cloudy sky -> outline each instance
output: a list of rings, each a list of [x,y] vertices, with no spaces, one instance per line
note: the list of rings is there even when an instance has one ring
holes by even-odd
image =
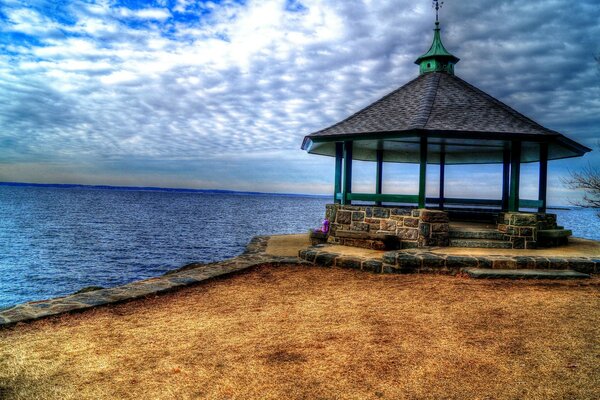
[[[325,194],[332,191],[333,159],[305,154],[300,148],[303,136],[340,120],[419,75],[413,61],[430,46],[434,17],[430,0],[306,0],[193,1],[189,0],[124,1],[4,0],[0,3],[0,181],[206,188]],[[596,149],[600,135],[600,73],[593,56],[600,53],[600,3],[596,0],[446,0],[441,14],[444,45],[461,60],[455,70],[459,76],[544,125]],[[494,167],[449,168],[447,195],[499,196],[500,168]],[[594,152],[584,158],[550,163],[550,203],[563,204],[576,195],[563,188],[559,177],[590,162],[598,166],[600,159]],[[385,169],[384,191],[409,194],[417,189],[416,167],[394,164]],[[374,183],[374,166],[358,163],[354,186],[368,191]],[[525,166],[522,181],[524,197],[536,197],[537,165]],[[466,184],[465,171],[478,185]],[[428,174],[434,182],[437,176],[434,166]],[[428,193],[435,196],[436,188],[433,182]]]

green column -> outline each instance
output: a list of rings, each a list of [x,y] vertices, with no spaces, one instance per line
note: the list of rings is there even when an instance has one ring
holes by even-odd
[[[334,203],[340,203],[341,200],[337,199],[337,193],[341,193],[342,181],[342,171],[343,149],[343,142],[336,142],[336,154],[335,165],[334,198]]]
[[[344,142],[344,151],[343,174],[343,189],[342,204],[351,204],[350,200],[345,197],[351,193],[352,175],[352,157],[353,141]]]
[[[443,146],[440,153],[440,164],[439,197],[439,207],[442,211],[444,208],[445,186],[445,150]]]
[[[376,194],[382,194],[382,178],[383,156],[383,151],[383,149],[376,150],[376,163],[377,161],[376,169],[376,189],[375,187]],[[376,201],[376,205],[381,205],[381,201]]]
[[[510,153],[510,149],[505,147],[503,154],[503,167],[502,190],[502,211],[507,211],[509,207],[509,199],[510,177],[510,164],[511,160]]]
[[[521,141],[513,141],[511,148],[511,159],[510,182],[509,211],[519,211],[519,197],[520,175]]]
[[[538,208],[538,212],[546,212],[547,202],[547,182],[548,160],[548,143],[540,143],[540,154],[539,177],[539,184],[538,199],[544,203]]]
[[[427,142],[427,137],[422,135],[420,142],[420,164],[419,183],[418,206],[420,208],[425,208],[426,200],[426,180],[427,158],[427,151],[428,147]]]

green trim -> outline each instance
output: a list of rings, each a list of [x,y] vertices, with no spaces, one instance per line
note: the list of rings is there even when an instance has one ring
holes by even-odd
[[[380,149],[376,151],[376,185],[375,190],[376,194],[382,194],[382,175],[383,169],[382,171],[383,165],[383,150]],[[381,205],[381,201],[380,203],[379,201],[377,205]]]
[[[342,181],[342,174],[343,152],[343,142],[336,142],[336,154],[335,167],[334,188],[334,203],[340,203],[335,197],[335,195],[341,191]]]
[[[351,204],[351,200],[346,196],[351,193],[352,179],[352,159],[353,141],[344,141],[343,179],[343,191],[344,195],[342,198],[342,204]]]
[[[514,212],[519,210],[520,170],[521,142],[517,141],[513,141],[511,148],[511,158],[510,181],[509,210]]]
[[[540,145],[540,154],[539,177],[539,182],[538,199],[544,203],[538,208],[538,212],[546,212],[547,190],[547,183],[548,161],[548,146],[545,142]]]
[[[510,177],[510,149],[506,148],[505,147],[503,155],[503,166],[502,189],[502,210],[504,211],[508,210],[509,202]]]
[[[419,196],[418,204],[419,208],[425,208],[426,200],[426,181],[427,159],[427,137],[422,135],[420,142],[420,159],[419,182]]]
[[[434,30],[434,36],[432,44],[429,50],[414,62],[420,66],[420,74],[432,72],[445,72],[452,75],[454,74],[454,66],[459,60],[459,59],[446,50],[442,42],[439,25],[439,22],[436,21],[436,26]]]

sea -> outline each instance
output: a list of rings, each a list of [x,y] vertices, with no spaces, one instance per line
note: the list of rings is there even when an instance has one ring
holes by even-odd
[[[192,262],[213,262],[240,255],[252,236],[263,235],[301,233],[320,226],[324,217],[325,205],[332,200],[327,197],[242,193],[160,190],[156,189],[128,190],[100,187],[73,187],[0,185],[0,309],[20,303],[67,295],[87,286],[112,287],[159,275]],[[559,223],[573,230],[575,236],[600,240],[600,220],[594,210],[575,208],[550,211],[558,214]]]

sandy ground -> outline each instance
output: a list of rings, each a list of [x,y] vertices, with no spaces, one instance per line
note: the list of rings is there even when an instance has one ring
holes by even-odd
[[[266,266],[225,279],[216,280],[166,295],[17,326],[0,332],[0,399],[418,399],[600,399],[600,281],[596,278],[582,282],[561,282],[485,281],[433,275],[380,275],[351,270]]]
[[[310,239],[308,233],[303,234],[283,235],[272,236],[269,240],[266,251],[267,254],[275,256],[297,256],[300,249],[308,247],[310,244]]]
[[[600,257],[600,242],[578,238],[571,238],[568,245],[554,248],[529,250],[525,249],[521,250],[500,249],[457,248],[455,247],[431,248],[430,252],[457,255],[509,255],[555,257]],[[299,234],[297,235],[289,235],[273,236],[268,243],[267,253],[272,255],[287,256],[296,256],[299,250],[310,246],[308,234]],[[371,250],[346,246],[332,245],[327,245],[326,250],[332,252],[347,255],[365,257],[374,257],[378,258],[383,255],[384,251]]]

